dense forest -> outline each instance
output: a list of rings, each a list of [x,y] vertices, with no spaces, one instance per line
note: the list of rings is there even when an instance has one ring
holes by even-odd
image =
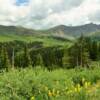
[[[90,68],[91,62],[95,61],[99,61],[100,59],[100,43],[97,41],[90,39],[92,38],[82,36],[81,37],[74,41],[72,45],[70,47],[56,46],[50,46],[44,47],[42,42],[30,42],[30,43],[14,40],[16,41],[8,42],[1,42],[0,45],[0,68],[1,70],[5,69],[8,70],[12,68],[23,68],[30,67],[43,66],[50,70],[57,68],[71,68],[80,67],[78,68],[85,67]]]

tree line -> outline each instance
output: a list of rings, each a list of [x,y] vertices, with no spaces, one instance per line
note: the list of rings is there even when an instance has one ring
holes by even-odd
[[[100,45],[99,41],[93,40],[91,38],[87,37],[81,36],[74,44],[70,49],[69,47],[69,51],[68,55],[70,56],[69,59],[70,66],[75,67],[80,67],[78,66],[83,67],[90,67],[90,63],[93,61],[99,61],[100,59]]]
[[[100,43],[98,41],[92,40],[93,39],[86,37],[82,36],[73,42],[73,45],[68,48],[69,47],[58,46],[54,46],[44,47],[42,42],[37,42],[28,43],[20,41],[16,41],[0,43],[0,69],[4,69],[8,70],[12,68],[20,68],[33,67],[40,66],[45,67],[50,70],[57,68],[65,68],[86,67],[90,67],[90,63],[93,61],[99,61],[100,59]],[[64,57],[68,58],[66,59],[68,60],[64,60]],[[66,64],[68,65],[64,65],[64,62],[68,63]]]
[[[64,57],[63,48],[60,46],[45,47],[44,48],[43,43],[39,42],[27,43],[20,41],[14,41],[12,42],[0,43],[0,69],[4,69],[9,70],[11,68],[25,68],[30,66],[31,67],[39,66],[43,66],[49,69],[50,70],[54,68],[55,65],[56,69],[58,67],[62,67],[63,65],[63,55]]]

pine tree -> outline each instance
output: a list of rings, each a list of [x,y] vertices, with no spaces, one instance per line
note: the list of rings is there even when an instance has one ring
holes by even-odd
[[[69,63],[71,67],[73,67],[77,66],[78,67],[80,65],[79,60],[79,55],[80,57],[79,52],[79,47],[77,43],[76,43],[69,49],[68,53],[69,51]]]
[[[92,60],[96,61],[98,59],[98,55],[99,51],[98,46],[96,41],[93,41],[92,44],[91,51],[91,55],[90,56]]]
[[[3,64],[4,60],[4,55],[3,48],[1,46],[0,55],[0,69],[3,69],[4,68]]]
[[[14,69],[15,61],[15,51],[13,47],[12,49],[12,55],[11,64],[13,69]]]
[[[27,45],[24,47],[24,49],[23,60],[24,64],[23,62],[23,67],[27,67],[31,65],[31,61],[30,56]]]
[[[36,55],[38,56],[35,58],[37,58],[36,61],[36,65],[43,66],[43,62],[41,54],[40,53]]]
[[[10,67],[10,63],[7,51],[5,47],[3,47],[1,48],[0,59],[0,65],[1,69],[6,69],[8,72],[8,70]]]
[[[10,67],[10,63],[7,51],[6,52],[6,48],[4,48],[4,67],[8,70]]]
[[[88,50],[86,46],[86,42],[84,37],[82,35],[77,41],[69,50],[69,54],[70,58],[69,61],[72,67],[81,66],[83,67],[88,66],[89,60],[89,54]]]

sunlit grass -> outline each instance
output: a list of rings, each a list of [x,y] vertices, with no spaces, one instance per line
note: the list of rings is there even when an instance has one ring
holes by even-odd
[[[67,46],[71,45],[71,42],[67,41],[63,41],[51,38],[45,36],[43,37],[44,36],[40,37],[42,36],[28,35],[23,35],[9,34],[1,34],[0,37],[0,42],[7,42],[17,40],[27,42],[37,42],[35,41],[43,42],[44,46],[52,46],[61,45],[66,47]]]

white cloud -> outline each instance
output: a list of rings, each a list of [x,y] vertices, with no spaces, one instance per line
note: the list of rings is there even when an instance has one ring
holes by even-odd
[[[19,6],[17,5],[15,0],[0,0],[0,24],[3,25],[21,25],[25,27],[36,28],[46,28],[61,24],[70,25],[70,24],[75,25],[79,25],[89,23],[89,22],[100,23],[100,12],[99,14],[100,8],[100,0],[29,0],[29,3],[24,5],[24,4]]]

